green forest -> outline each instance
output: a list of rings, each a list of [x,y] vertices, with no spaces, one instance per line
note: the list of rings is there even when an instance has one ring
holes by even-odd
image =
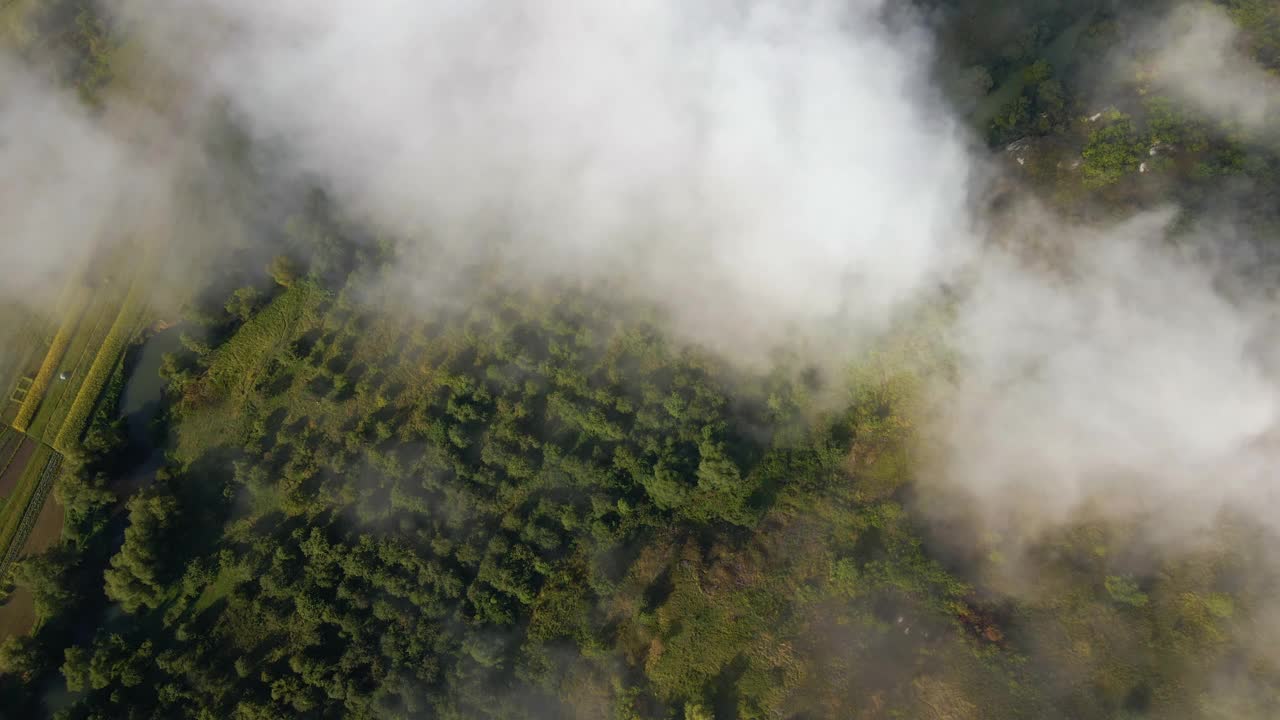
[[[670,331],[669,309],[631,301],[601,281],[495,283],[483,262],[462,271],[475,297],[423,311],[385,288],[404,259],[401,249],[317,186],[253,219],[263,242],[206,266],[173,312],[147,307],[136,285],[110,285],[118,303],[94,323],[98,348],[60,432],[43,434],[60,455],[50,501],[62,510],[61,535],[0,575],[0,606],[27,592],[35,617],[30,631],[0,638],[0,719],[235,718],[745,720],[1030,718],[1259,720],[1280,714],[1280,658],[1247,628],[1264,627],[1279,577],[1256,571],[1272,532],[1246,517],[1225,520],[1196,548],[1141,563],[1137,527],[1084,521],[1057,528],[1027,549],[1037,592],[1008,595],[982,571],[997,551],[959,546],[918,510],[930,380],[959,372],[940,338],[952,308],[941,301],[896,321],[874,347],[837,363],[780,351],[768,365],[745,365]],[[915,9],[936,38],[938,86],[1018,187],[1070,217],[1100,219],[1174,202],[1178,228],[1191,228],[1229,203],[1239,227],[1275,242],[1280,149],[1271,135],[1220,121],[1134,76],[1101,101],[1099,58],[1134,34],[1161,3],[921,0]],[[137,91],[137,60],[106,4],[87,0],[19,0],[0,11],[28,62],[54,62],[56,78],[92,113],[106,113],[114,93]],[[1254,60],[1280,72],[1280,6],[1268,0],[1221,0]],[[253,163],[257,150],[227,113],[212,143],[236,169],[240,195],[269,194],[274,177]],[[55,371],[78,325],[51,324],[54,363],[36,373],[38,393],[61,391]],[[126,409],[126,391],[144,373],[157,391],[145,410]],[[1247,271],[1268,278],[1275,270],[1264,244]],[[36,404],[15,409],[26,433]],[[49,348],[30,339],[34,369]]]

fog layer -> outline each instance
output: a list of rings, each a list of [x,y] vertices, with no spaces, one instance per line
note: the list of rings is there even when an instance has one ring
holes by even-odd
[[[372,7],[358,2],[186,2],[178,5],[138,0],[123,5],[135,29],[178,66],[200,67],[210,96],[225,96],[257,137],[287,148],[296,170],[321,181],[349,211],[411,243],[404,269],[424,303],[460,292],[449,283],[459,265],[498,254],[516,275],[612,281],[644,300],[662,303],[699,340],[748,355],[796,326],[840,318],[842,333],[878,327],[889,312],[945,276],[971,246],[965,207],[975,163],[953,118],[943,111],[925,77],[930,43],[910,22],[892,29],[880,18],[888,9],[879,2],[778,4],[649,0],[610,8],[579,0],[554,4],[504,0],[466,4],[395,0]],[[231,30],[223,43],[187,42],[175,19],[194,16]]]
[[[610,284],[620,293],[666,308],[678,330],[737,359],[758,359],[778,344],[802,337],[838,360],[946,283],[962,288],[951,338],[958,376],[941,387],[928,424],[941,450],[926,479],[971,496],[988,524],[1054,525],[1101,496],[1118,512],[1167,510],[1165,529],[1196,529],[1224,505],[1257,508],[1273,484],[1254,462],[1275,419],[1275,381],[1250,348],[1274,338],[1249,290],[1224,296],[1210,267],[1174,251],[1163,239],[1170,213],[1145,214],[1108,227],[1078,228],[1037,211],[1034,222],[992,225],[974,203],[985,191],[989,163],[932,87],[930,38],[904,9],[879,2],[684,2],[653,0],[605,6],[583,0],[446,2],[118,0],[110,4],[125,35],[166,71],[183,78],[183,117],[221,100],[256,141],[281,150],[292,173],[328,190],[346,212],[400,242],[399,288],[425,308],[468,297],[459,270],[475,262],[498,262],[507,282],[556,278]],[[120,149],[94,139],[103,131],[37,84],[28,83],[30,100],[2,116],[7,130],[27,139],[4,147],[7,169],[41,164],[34,198],[5,211],[19,229],[2,251],[33,277],[110,224],[120,183]],[[1163,77],[1197,103],[1229,109],[1246,124],[1267,116],[1219,76],[1244,82],[1260,71],[1239,58],[1190,67],[1165,53]],[[1214,19],[1176,37],[1214,58],[1226,58],[1227,31]],[[1060,266],[1006,250],[1029,238],[1065,257]],[[76,173],[64,172],[63,157],[78,156]]]

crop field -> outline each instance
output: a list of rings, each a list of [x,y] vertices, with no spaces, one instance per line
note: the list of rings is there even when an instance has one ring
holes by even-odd
[[[60,437],[70,447],[78,440],[103,388],[96,374],[108,376],[119,366],[123,351],[144,319],[145,303],[142,291],[135,291],[133,279],[141,274],[131,268],[113,277],[101,277],[91,285],[83,272],[76,272],[55,301],[35,310],[0,306],[0,389],[4,391],[0,430],[0,577],[8,576],[14,562],[23,556],[49,548],[61,536],[64,508],[50,498],[64,458],[51,444]],[[29,631],[33,627],[34,611],[29,590],[20,586],[0,608],[0,637]]]
[[[82,315],[93,296],[82,282],[83,272],[74,270],[55,301],[36,307],[12,303],[0,303],[0,390],[5,393],[5,402],[0,417],[4,424],[16,426],[24,431],[39,409],[43,395],[56,376],[57,365],[68,348],[74,346]],[[37,387],[37,379],[48,364],[43,387]],[[62,350],[55,348],[57,342],[62,342]],[[53,362],[48,362],[51,355],[56,357]]]
[[[96,281],[90,283],[85,272],[76,272],[49,307],[37,311],[0,307],[0,319],[13,321],[3,332],[8,352],[0,353],[0,382],[5,383],[4,429],[0,430],[0,578],[7,574],[13,562],[25,553],[47,547],[60,535],[63,519],[60,505],[46,502],[62,466],[63,455],[55,447],[74,450],[108,380],[119,365],[127,344],[145,320],[146,300],[145,286],[146,259],[138,266],[136,253],[127,256],[133,265],[100,257],[98,263],[120,268],[118,273],[95,273]]]
[[[21,434],[8,427],[0,427],[0,474],[2,474],[7,465],[8,461],[15,450],[22,437]]]
[[[46,440],[61,451],[66,452],[73,448],[82,435],[102,393],[106,387],[129,342],[144,321],[146,307],[144,283],[136,282],[117,312],[109,329],[98,345],[93,361],[84,373],[74,399],[61,415],[59,429],[56,435],[46,429]]]
[[[48,346],[49,339],[47,335],[50,323],[45,319],[25,309],[13,306],[0,306],[0,393],[0,420],[5,426],[12,423],[29,392],[36,372]]]
[[[0,471],[0,497],[6,498],[5,509],[10,505],[8,501],[14,494],[20,484],[21,477],[29,460],[39,445],[22,435],[11,431],[12,436],[17,439],[9,441],[5,448],[0,448],[0,463],[2,467]],[[3,517],[4,510],[0,510],[0,517]]]
[[[116,287],[102,293],[84,312],[82,321],[57,369],[57,374],[27,432],[34,438],[50,443],[61,428],[68,412],[87,376],[87,370],[95,360],[118,314],[122,294]],[[67,380],[57,379],[63,373],[67,375]]]
[[[0,512],[0,548],[4,548],[0,558],[0,577],[4,577],[8,572],[12,563],[20,556],[22,549],[35,527],[61,467],[62,456],[46,445],[33,443],[28,439],[24,445],[35,445],[34,450],[20,469],[17,485],[9,501]],[[19,470],[16,463],[10,468],[11,473]]]
[[[13,427],[28,433],[37,410],[46,405],[45,396],[51,385],[61,380],[54,380],[63,365],[63,360],[73,339],[79,337],[78,329],[91,296],[86,288],[78,288],[77,298],[65,313],[56,333],[34,378],[25,387],[19,385],[19,391],[23,390],[22,407],[13,422]]]

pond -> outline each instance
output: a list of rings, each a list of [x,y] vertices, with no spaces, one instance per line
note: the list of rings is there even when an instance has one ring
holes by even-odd
[[[153,425],[161,408],[164,382],[159,373],[164,354],[181,349],[180,328],[174,327],[155,334],[144,343],[125,383],[120,400],[120,415],[125,421],[130,443],[138,449],[149,451],[154,449],[157,440]]]

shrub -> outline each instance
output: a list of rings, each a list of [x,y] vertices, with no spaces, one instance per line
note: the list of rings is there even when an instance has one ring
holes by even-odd
[[[1083,152],[1085,185],[1092,188],[1101,188],[1116,183],[1128,173],[1136,171],[1141,157],[1141,146],[1128,119],[1124,118],[1091,134],[1087,145]]]
[[[1148,596],[1141,591],[1137,583],[1131,576],[1107,576],[1104,581],[1105,590],[1114,602],[1135,607],[1144,607],[1148,602]]]

